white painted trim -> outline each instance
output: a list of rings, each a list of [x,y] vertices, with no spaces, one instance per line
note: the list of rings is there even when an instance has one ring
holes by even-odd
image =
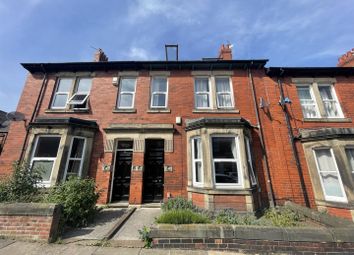
[[[66,162],[65,171],[64,170],[63,180],[65,181],[66,179],[69,162],[71,160],[76,160],[76,161],[80,160],[80,164],[79,168],[78,177],[82,178],[82,171],[83,163],[85,159],[86,145],[87,141],[86,137],[77,136],[73,136],[70,143],[70,147]],[[82,156],[81,158],[72,158],[70,157],[72,150],[73,143],[74,139],[84,139],[84,143],[83,147]]]
[[[204,181],[204,171],[203,166],[204,168],[203,161],[203,151],[201,137],[197,136],[196,137],[192,137],[190,141],[191,142],[192,158],[192,170],[193,182],[193,186],[199,187],[203,187]],[[200,155],[201,155],[200,159],[195,159],[195,153],[194,142],[195,140],[199,140],[200,146]],[[201,163],[201,177],[200,175],[201,180],[202,181],[198,182],[196,180],[196,174],[195,163],[196,163],[199,162]]]
[[[249,169],[249,171],[252,176],[249,177],[251,182],[252,187],[253,186],[257,185],[257,174],[256,176],[255,170],[253,164],[253,159],[251,151],[250,142],[250,141],[249,137],[245,136],[246,146],[246,152],[247,160],[249,164],[251,169]],[[252,181],[252,177],[254,178],[254,182]]]
[[[218,109],[230,109],[234,108],[235,103],[234,102],[233,87],[232,80],[230,76],[216,76],[214,77],[215,83],[215,93],[216,105]],[[228,93],[222,92],[224,93],[218,92],[217,91],[217,84],[216,80],[219,78],[227,78],[229,81],[229,86],[230,92]],[[231,99],[231,106],[221,106],[219,105],[218,94],[229,94]]]
[[[212,94],[211,87],[211,80],[209,76],[197,76],[195,77],[194,78],[194,108],[197,109],[212,109],[212,99],[211,92]],[[207,79],[208,81],[208,92],[198,92],[201,94],[208,94],[208,101],[209,107],[197,107],[196,104],[197,100],[196,99],[197,92],[196,91],[196,79]]]
[[[118,109],[134,109],[135,103],[135,99],[137,83],[137,77],[131,77],[125,76],[127,77],[121,77],[120,79],[120,83],[118,95],[118,99],[116,107]],[[122,80],[124,80],[125,79],[134,79],[134,91],[132,92],[123,91],[121,90],[122,86]],[[121,99],[121,95],[124,94],[129,94],[133,95],[132,102],[130,107],[125,107],[119,106]]]
[[[342,118],[344,117],[343,114],[341,107],[341,106],[337,97],[334,87],[333,83],[320,83],[319,82],[318,87],[330,87],[331,92],[334,100],[335,100],[337,109],[339,114],[339,116],[323,116],[326,118],[334,118],[334,119],[338,118]],[[321,98],[324,109],[325,109],[324,104],[324,102],[321,96],[320,91],[318,91],[319,94]]]
[[[169,85],[169,81],[167,76],[163,76],[159,75],[160,76],[154,76],[151,78],[150,91],[150,108],[153,109],[163,109],[167,108],[168,104],[168,97]],[[156,78],[165,78],[166,80],[166,92],[154,92],[152,91],[154,79]],[[153,106],[153,95],[155,94],[165,94],[165,102],[164,106]]]

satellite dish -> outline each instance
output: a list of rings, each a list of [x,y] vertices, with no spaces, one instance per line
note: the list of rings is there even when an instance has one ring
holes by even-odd
[[[10,112],[6,114],[6,116],[7,120],[14,121],[20,121],[25,120],[25,115],[23,113],[14,111],[12,112]]]

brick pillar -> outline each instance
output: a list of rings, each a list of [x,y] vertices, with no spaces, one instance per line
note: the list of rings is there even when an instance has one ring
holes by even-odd
[[[134,152],[133,155],[132,164],[132,168],[130,185],[129,204],[142,204],[143,183],[143,179],[144,153],[142,152]]]

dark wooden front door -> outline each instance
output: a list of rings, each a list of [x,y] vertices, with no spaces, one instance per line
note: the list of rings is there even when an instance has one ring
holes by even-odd
[[[160,202],[163,198],[164,169],[164,140],[158,139],[150,139],[145,142],[144,172],[143,193],[143,198],[144,202]]]
[[[114,174],[113,184],[112,191],[112,197],[111,202],[123,201],[128,201],[129,199],[130,186],[131,172],[132,161],[133,145],[133,141],[119,141],[117,146],[116,155]]]

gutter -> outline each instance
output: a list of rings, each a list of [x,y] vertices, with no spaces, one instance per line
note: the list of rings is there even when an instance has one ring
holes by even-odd
[[[295,144],[295,138],[292,129],[288,110],[286,104],[282,105],[281,105],[284,115],[287,127],[289,139],[291,145],[293,157],[294,157],[298,172],[299,172],[300,182],[302,190],[303,190],[303,194],[306,206],[310,208],[310,204],[308,196],[306,189],[303,173],[298,153],[298,151]],[[283,86],[281,81],[280,76],[277,76],[277,81],[280,93],[280,102],[284,102],[284,95]]]
[[[271,179],[269,167],[268,157],[265,148],[264,139],[264,135],[259,114],[259,110],[257,105],[255,88],[252,73],[250,68],[248,68],[248,75],[250,83],[252,94],[253,103],[255,111],[257,122],[257,127],[259,128],[260,134],[260,141],[262,149],[262,158],[263,164],[265,167],[266,176],[266,180],[267,192],[270,205],[271,208],[275,207],[274,194]]]

